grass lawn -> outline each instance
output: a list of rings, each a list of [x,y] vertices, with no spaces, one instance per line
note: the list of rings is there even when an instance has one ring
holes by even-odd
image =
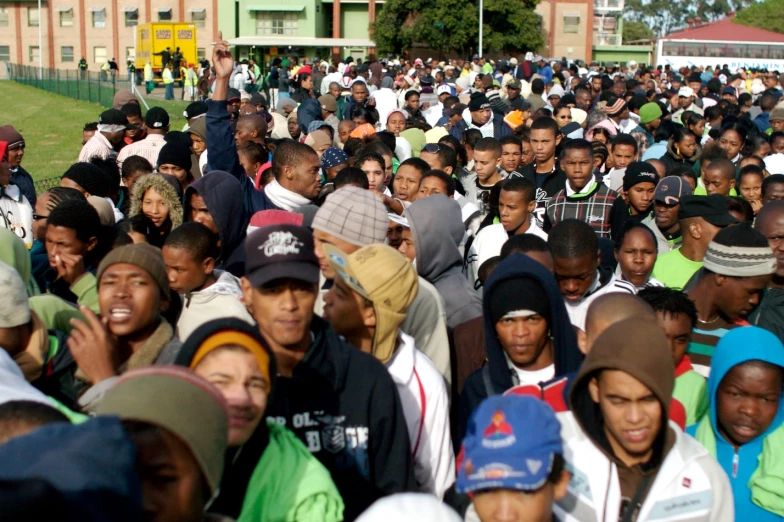
[[[82,144],[82,129],[85,123],[97,121],[99,114],[106,109],[97,104],[76,100],[10,81],[0,81],[0,125],[10,124],[25,137],[26,151],[22,166],[37,180],[61,176],[70,165],[77,161]],[[147,102],[150,106],[158,105],[166,108],[170,116],[172,130],[179,130],[186,124],[182,114],[189,102],[155,100],[148,97]]]

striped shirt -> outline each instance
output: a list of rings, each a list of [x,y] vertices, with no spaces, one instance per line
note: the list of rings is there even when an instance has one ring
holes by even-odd
[[[102,159],[111,158],[115,158],[117,154],[113,147],[106,137],[100,132],[96,132],[93,137],[88,140],[81,149],[78,159],[79,162],[89,162],[92,157],[98,157]]]
[[[585,222],[590,225],[599,237],[610,238],[611,228],[610,212],[617,197],[616,193],[603,184],[594,182],[595,186],[586,194],[578,194],[567,195],[567,190],[563,189],[553,196],[547,204],[544,229],[549,232],[550,228],[567,219],[576,219]]]
[[[124,161],[129,157],[134,155],[143,157],[149,161],[151,165],[155,168],[157,163],[159,153],[161,149],[166,143],[163,135],[155,134],[149,134],[146,138],[126,146],[120,151],[117,157],[117,166],[121,169]]]
[[[615,293],[627,293],[633,295],[637,295],[637,290],[633,284],[619,278],[609,269],[603,269],[601,268],[597,270],[596,279],[589,290],[579,302],[565,301],[568,314],[572,325],[585,332],[585,322],[588,310],[591,304],[599,297],[606,294]]]
[[[692,336],[687,348],[687,353],[691,360],[694,370],[706,378],[709,378],[711,361],[717,344],[722,337],[730,330],[740,326],[748,326],[748,323],[740,319],[728,322],[719,315],[715,320],[708,322],[698,322],[694,327],[692,331]]]

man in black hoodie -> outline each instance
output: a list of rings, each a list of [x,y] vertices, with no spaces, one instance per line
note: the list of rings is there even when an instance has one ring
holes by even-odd
[[[306,229],[292,225],[271,225],[253,231],[245,246],[247,264],[242,283],[245,301],[275,356],[279,375],[276,389],[267,406],[267,417],[290,428],[329,471],[345,503],[345,521],[353,520],[378,498],[400,492],[416,490],[408,432],[396,387],[385,367],[373,357],[350,347],[338,337],[326,321],[314,315],[313,308],[318,294],[319,262],[315,255],[312,234]]]
[[[245,258],[243,248],[249,217],[243,202],[243,195],[240,183],[229,173],[221,171],[212,171],[209,175],[201,178],[186,188],[184,195],[184,222],[194,221],[204,225],[219,236],[219,256],[216,262],[216,268],[225,270],[238,277],[244,275]]]
[[[483,302],[486,338],[487,364],[466,379],[461,397],[458,440],[462,440],[467,422],[471,414],[481,401],[489,396],[508,392],[536,396],[547,402],[557,411],[565,411],[568,376],[578,370],[582,360],[574,330],[569,322],[563,299],[553,276],[544,266],[523,254],[511,254],[493,271],[485,286]]]

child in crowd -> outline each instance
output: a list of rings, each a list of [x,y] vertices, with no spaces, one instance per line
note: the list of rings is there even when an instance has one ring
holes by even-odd
[[[764,178],[764,170],[756,165],[747,165],[741,168],[739,176],[738,185],[740,196],[750,203],[755,214],[762,208],[762,185]]]

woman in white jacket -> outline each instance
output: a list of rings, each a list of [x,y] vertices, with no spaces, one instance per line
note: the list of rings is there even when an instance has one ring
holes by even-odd
[[[717,462],[696,440],[682,432],[668,417],[674,382],[674,368],[667,338],[658,325],[643,318],[631,318],[612,325],[598,337],[573,384],[570,393],[570,411],[559,414],[565,459],[572,474],[566,497],[555,505],[555,515],[559,521],[583,521],[592,520],[608,522],[629,521],[734,521],[734,513],[732,492],[727,476]]]

